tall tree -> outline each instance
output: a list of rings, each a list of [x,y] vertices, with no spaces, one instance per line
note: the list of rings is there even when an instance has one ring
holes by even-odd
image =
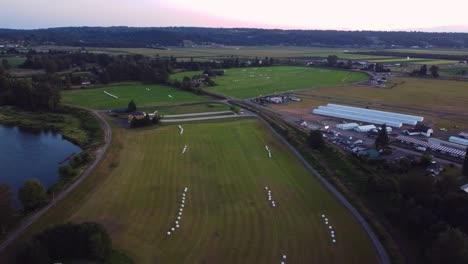
[[[128,105],[127,110],[129,112],[133,112],[137,110],[137,107],[134,101],[135,100],[131,100]]]
[[[377,148],[387,147],[389,144],[389,139],[386,125],[384,124],[383,124],[378,132],[375,142],[376,149]]]
[[[463,166],[463,175],[468,176],[468,146],[465,152],[465,158]]]
[[[14,217],[15,211],[13,206],[12,197],[12,193],[8,185],[2,184],[0,184],[0,234],[5,233],[12,221]]]
[[[434,78],[438,78],[439,76],[439,67],[436,65],[432,65],[429,70],[431,74]]]
[[[427,70],[428,71],[427,65],[423,65],[420,67],[419,74],[419,75],[424,76],[428,75],[427,74]]]
[[[325,144],[322,133],[318,130],[312,130],[309,135],[308,142],[310,147],[314,148],[315,149],[323,149],[325,146]]]
[[[2,65],[4,69],[9,70],[11,67],[11,65],[10,65],[8,60],[6,59],[2,59]]]
[[[21,202],[25,211],[28,212],[37,209],[47,201],[47,196],[46,191],[44,187],[38,180],[34,179],[30,179],[25,182],[19,190],[19,199]]]
[[[330,66],[332,67],[337,65],[338,61],[338,57],[335,55],[330,55],[327,58],[327,62],[329,67]]]
[[[441,233],[427,253],[427,256],[430,263],[435,264],[443,264],[447,263],[456,264],[464,264],[468,263],[468,238],[461,230],[457,229],[449,229],[446,231]]]

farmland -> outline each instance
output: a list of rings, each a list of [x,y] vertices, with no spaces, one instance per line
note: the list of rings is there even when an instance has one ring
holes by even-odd
[[[238,98],[246,98],[304,88],[312,88],[357,82],[367,80],[367,74],[336,70],[307,67],[279,67],[242,68],[230,69],[226,70],[225,76],[215,78],[216,85],[207,89],[216,93]],[[175,74],[170,78],[181,79],[185,76],[192,76],[201,72],[187,72]]]
[[[376,263],[376,257],[367,236],[345,208],[332,197],[283,144],[279,142],[263,124],[253,118],[239,121],[189,124],[184,125],[184,133],[180,135],[178,126],[164,126],[157,129],[133,130],[114,128],[115,139],[109,153],[95,171],[83,184],[61,203],[52,209],[33,226],[32,230],[39,230],[45,225],[68,221],[96,221],[104,224],[111,234],[115,247],[131,256],[136,263],[277,263],[285,253],[290,263]],[[189,188],[186,205],[179,229],[169,237],[165,233],[174,223],[184,186]],[[337,242],[334,246],[331,242],[330,233],[321,216],[322,212],[326,214],[336,232]],[[272,208],[268,202],[264,186],[269,186],[278,207]],[[269,159],[264,145],[268,145],[274,155]],[[180,154],[184,145],[189,145],[186,154]]]
[[[453,126],[457,126],[467,128],[468,120],[468,116],[465,110],[468,103],[468,87],[466,82],[458,81],[407,78],[395,78],[392,84],[387,84],[387,87],[391,87],[395,85],[393,88],[379,88],[363,85],[355,85],[327,88],[322,88],[301,92],[296,95],[304,99],[303,102],[286,105],[274,106],[275,108],[290,111],[299,111],[309,115],[311,108],[331,102],[361,106],[371,106],[371,107],[423,115],[429,120],[433,121],[437,128],[443,127],[450,130]]]
[[[146,85],[135,83],[129,83],[127,84],[121,84],[111,85],[100,88],[85,89],[67,90],[62,93],[62,99],[63,103],[93,109],[101,109],[124,108],[126,107],[130,100],[134,100],[138,107],[168,105],[176,103],[202,102],[208,100],[207,98],[188,92],[176,89],[168,86],[156,85]],[[105,91],[119,98],[115,98],[104,93]]]

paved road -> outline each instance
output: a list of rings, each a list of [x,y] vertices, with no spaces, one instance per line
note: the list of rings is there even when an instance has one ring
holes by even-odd
[[[110,126],[104,118],[100,116],[96,110],[91,112],[97,117],[99,122],[105,131],[105,144],[99,151],[94,162],[86,169],[78,179],[65,190],[62,192],[52,201],[46,206],[37,212],[25,219],[23,221],[16,229],[8,234],[7,238],[4,239],[0,245],[0,253],[4,250],[14,241],[32,224],[40,217],[43,215],[51,208],[65,197],[81,183],[95,168],[102,158],[106,152],[111,142],[112,132]]]
[[[283,142],[287,146],[306,167],[308,169],[312,172],[329,191],[346,207],[360,224],[363,228],[371,240],[371,241],[378,256],[379,263],[384,264],[390,264],[391,262],[389,257],[384,247],[379,239],[369,224],[365,219],[359,212],[351,203],[347,201],[345,197],[331,184],[315,169],[304,159],[302,155],[267,122],[258,116],[257,117]]]

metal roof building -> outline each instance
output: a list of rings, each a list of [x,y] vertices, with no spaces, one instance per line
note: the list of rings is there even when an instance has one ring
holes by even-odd
[[[424,119],[423,117],[382,111],[339,105],[333,104],[329,104],[326,106],[320,106],[312,111],[315,114],[351,120],[364,122],[374,124],[381,125],[385,124],[392,127],[401,127],[405,124],[412,125],[416,125],[420,121]]]
[[[439,144],[435,144],[420,140],[411,137],[403,136],[398,136],[397,139],[398,140],[403,143],[411,144],[419,146],[428,148],[434,151],[437,151],[443,153],[447,153],[447,154],[463,158],[465,157],[466,153],[465,151],[457,149],[444,146]]]

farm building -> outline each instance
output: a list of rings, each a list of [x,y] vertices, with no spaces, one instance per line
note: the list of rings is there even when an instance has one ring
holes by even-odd
[[[460,132],[458,136],[461,138],[468,139],[468,132]]]
[[[346,123],[344,124],[340,124],[336,125],[336,128],[343,130],[349,130],[354,129],[360,126],[356,123]]]
[[[425,125],[418,124],[412,129],[406,130],[403,132],[407,135],[413,136],[418,135],[422,135],[427,137],[431,137],[432,136],[434,132],[433,129]]]
[[[329,104],[326,106],[319,106],[319,108],[313,110],[314,114],[340,118],[364,122],[379,125],[385,124],[392,127],[401,127],[405,124],[410,125],[415,125],[424,119],[423,117],[397,113],[381,111],[355,107],[345,106],[343,105]]]
[[[413,145],[417,147],[425,147],[426,149],[430,149],[433,151],[439,151],[437,152],[448,154],[452,156],[460,158],[464,158],[466,154],[466,152],[462,150],[455,148],[444,146],[440,144],[435,144],[417,139],[411,137],[403,136],[398,136],[397,139],[398,140],[402,143]]]
[[[458,144],[465,146],[468,146],[468,139],[466,139],[458,137],[451,136],[449,139],[449,143],[450,142]]]
[[[359,126],[353,129],[356,131],[359,132],[368,132],[372,130],[373,130],[378,128],[374,125],[366,125],[364,126]]]
[[[468,184],[466,184],[460,187],[461,190],[466,192],[467,194],[468,192]]]

